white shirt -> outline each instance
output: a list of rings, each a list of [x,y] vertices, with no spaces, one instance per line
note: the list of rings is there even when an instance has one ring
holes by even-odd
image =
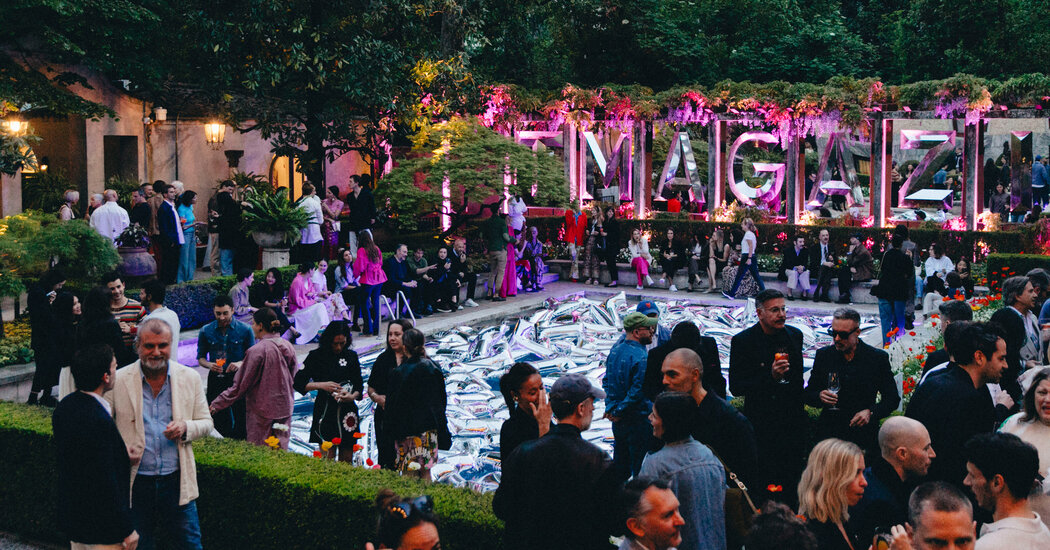
[[[643,236],[637,244],[632,240],[628,240],[628,248],[631,258],[642,257],[643,259],[647,256],[649,256],[649,248],[647,238]]]
[[[757,237],[754,232],[748,230],[744,236],[741,245],[741,254],[746,254],[753,255],[757,246]]]
[[[91,226],[98,232],[112,242],[130,225],[130,221],[128,213],[115,202],[106,202],[92,213],[90,219]]]
[[[508,202],[508,225],[517,232],[521,231],[525,224],[525,214],[529,209],[522,199],[518,198],[518,199],[511,198]]]
[[[954,271],[954,263],[944,254],[939,260],[933,256],[928,257],[925,263],[926,277],[932,276],[938,272],[940,273],[939,278],[944,279],[947,273]]]
[[[306,227],[301,230],[301,240],[302,244],[312,244],[322,241],[321,226],[323,222],[323,213],[320,199],[315,195],[305,196],[300,207],[310,215],[310,222]]]
[[[173,201],[165,200],[166,203],[171,206],[173,214],[175,219],[175,223],[176,233],[178,237],[178,244],[181,245],[185,244],[185,238],[183,233],[181,219],[176,206]]]
[[[168,324],[172,331],[173,339],[173,347],[177,348],[180,340],[181,330],[181,323],[176,313],[172,310],[163,306],[161,306],[144,316],[140,324],[148,319],[154,318],[159,319]],[[177,359],[177,350],[175,350],[172,355]]]
[[[1011,549],[1040,550],[1050,550],[1050,532],[1041,520],[1038,514],[1034,513],[1035,518],[1005,518],[1001,520],[983,525],[980,536],[976,542],[975,550],[1007,550]]]
[[[1022,440],[1036,448],[1039,456],[1039,472],[1045,478],[1050,477],[1050,427],[1037,420],[1029,422],[1023,422],[1024,412],[1009,417],[1000,428],[1000,431],[1018,436]]]

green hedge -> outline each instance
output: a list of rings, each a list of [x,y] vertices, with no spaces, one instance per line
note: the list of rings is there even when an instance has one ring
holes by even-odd
[[[204,548],[286,549],[291,548],[362,548],[374,535],[375,515],[371,505],[378,490],[386,486],[405,496],[428,494],[434,499],[444,549],[498,548],[501,544],[502,525],[491,512],[491,496],[440,484],[431,484],[405,479],[386,471],[370,470],[255,446],[239,441],[206,439],[194,442],[200,494],[198,504]],[[0,529],[33,537],[65,542],[55,527],[55,452],[51,436],[50,409],[11,403],[0,403],[0,466],[5,481],[0,486]]]
[[[941,243],[950,258],[955,259],[962,257],[981,262],[986,253],[1031,253],[1036,250],[1035,241],[1036,229],[1032,227],[1013,231],[988,232],[972,231],[949,231],[941,229],[923,228],[910,228],[910,238],[924,251],[934,242]],[[886,229],[832,226],[806,226],[786,224],[758,224],[759,254],[778,254],[784,246],[789,246],[794,235],[804,235],[809,242],[814,242],[822,229],[829,230],[832,244],[844,255],[850,235],[859,234],[866,239],[871,238],[874,244],[872,252],[878,254],[888,245],[891,230]],[[740,224],[659,218],[648,220],[621,220],[621,248],[625,246],[632,230],[637,227],[650,231],[654,241],[665,232],[668,227],[675,228],[677,239],[686,239],[689,234],[699,231],[706,240],[716,228],[737,229]],[[558,236],[565,219],[560,217],[529,217],[526,225],[539,227],[541,241],[559,242]]]
[[[990,290],[994,293],[1000,293],[1002,281],[1012,276],[1023,275],[1035,268],[1042,268],[1050,271],[1050,257],[1037,254],[1029,254],[990,254],[987,259],[987,280]]]

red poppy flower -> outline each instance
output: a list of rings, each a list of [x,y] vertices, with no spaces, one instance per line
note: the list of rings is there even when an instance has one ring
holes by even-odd
[[[353,447],[353,451],[356,452],[361,450],[362,449],[363,449],[362,445],[358,444],[355,444]]]
[[[782,492],[784,488],[780,485],[770,484],[766,487],[767,491],[772,493],[775,492]]]
[[[319,458],[323,456],[321,451],[317,450],[314,450],[313,452],[313,456],[317,458]]]
[[[334,445],[340,445],[342,441],[340,437],[336,437],[331,440]]]
[[[374,463],[372,459],[371,458],[367,458],[369,459],[366,459],[365,464],[368,466],[373,466]]]
[[[909,334],[911,336],[916,336],[916,332],[914,331],[910,331]]]
[[[926,348],[925,347],[927,353],[932,353],[936,351],[937,349],[935,346],[931,345],[927,345]]]

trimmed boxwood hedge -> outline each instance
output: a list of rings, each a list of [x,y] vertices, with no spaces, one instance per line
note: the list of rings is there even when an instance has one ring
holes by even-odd
[[[304,456],[257,447],[244,442],[205,438],[194,443],[200,496],[197,502],[204,548],[286,549],[291,548],[362,548],[373,536],[375,527],[374,498],[380,488],[387,487],[404,496],[431,495],[440,519],[442,547],[452,549],[498,548],[501,544],[502,524],[491,512],[491,497],[461,488],[406,479],[388,471],[370,470]],[[51,436],[50,409],[13,403],[0,403],[0,467],[5,481],[0,486],[0,529],[37,538],[65,542],[55,527],[55,451]]]
[[[940,243],[949,257],[954,259],[965,257],[978,262],[983,261],[983,255],[976,243],[982,242],[990,253],[1029,253],[1036,250],[1035,242],[1036,230],[1035,226],[1013,231],[986,232],[976,231],[952,231],[928,228],[910,228],[909,236],[923,252],[934,242]],[[850,235],[859,234],[865,239],[870,238],[874,241],[873,253],[880,253],[890,241],[891,229],[832,226],[806,226],[786,224],[764,224],[758,224],[759,255],[779,253],[782,246],[788,246],[795,235],[803,235],[813,243],[822,229],[829,230],[832,245],[841,249],[844,255]],[[734,223],[695,221],[686,219],[658,218],[646,220],[620,220],[621,248],[625,247],[632,231],[636,226],[650,231],[653,238],[664,233],[668,227],[674,228],[678,239],[685,239],[694,232],[699,231],[706,240],[717,228],[735,229],[740,226]],[[559,242],[558,235],[564,223],[564,217],[529,217],[526,222],[528,226],[538,226],[540,233],[540,239],[544,241]]]
[[[990,254],[987,259],[987,273],[988,285],[993,293],[1001,292],[1001,281],[1013,276],[1024,275],[1033,268],[1042,268],[1050,271],[1050,257],[1037,254]]]

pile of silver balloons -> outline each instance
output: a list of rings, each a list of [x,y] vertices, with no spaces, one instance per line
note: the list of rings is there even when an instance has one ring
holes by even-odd
[[[514,362],[527,361],[538,369],[548,390],[557,378],[568,373],[580,373],[600,388],[605,372],[605,360],[611,347],[623,333],[621,319],[634,308],[622,293],[600,302],[580,295],[560,300],[549,298],[541,308],[487,327],[461,326],[428,336],[427,354],[443,368],[448,396],[447,418],[453,441],[451,450],[439,452],[439,462],[431,471],[435,481],[490,492],[499,485],[499,430],[510,413],[498,387],[498,379]],[[669,329],[684,321],[696,323],[704,334],[717,340],[723,370],[728,372],[730,340],[737,333],[758,321],[754,303],[752,299],[738,307],[712,306],[682,301],[659,303],[661,325]],[[830,312],[792,310],[787,321],[804,333],[805,370],[808,374],[816,350],[832,342],[826,331],[831,322]],[[317,447],[309,441],[313,393],[297,398],[291,429],[291,450],[310,455]],[[358,464],[373,465],[377,455],[372,427],[374,404],[365,396],[359,404],[363,437]],[[611,454],[613,435],[610,421],[602,418],[605,403],[597,402],[593,427],[582,435]],[[382,348],[360,353],[365,377]],[[861,329],[868,330],[877,327],[877,318],[863,318]]]

